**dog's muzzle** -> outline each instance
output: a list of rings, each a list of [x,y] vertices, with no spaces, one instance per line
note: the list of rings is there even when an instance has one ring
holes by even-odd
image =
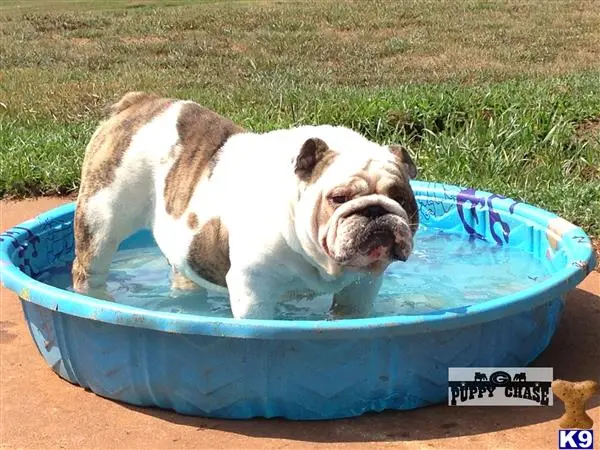
[[[373,266],[380,262],[383,266],[395,260],[406,261],[412,251],[413,241],[413,233],[409,225],[406,212],[395,202],[384,196],[375,195],[358,199],[351,204],[342,206],[333,219],[337,219],[323,240],[323,247],[328,255],[337,263],[341,265],[364,268]]]

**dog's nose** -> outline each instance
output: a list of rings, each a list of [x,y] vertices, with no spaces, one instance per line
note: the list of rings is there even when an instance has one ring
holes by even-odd
[[[387,210],[383,207],[379,205],[371,205],[364,209],[361,214],[369,218],[381,216],[387,213]]]

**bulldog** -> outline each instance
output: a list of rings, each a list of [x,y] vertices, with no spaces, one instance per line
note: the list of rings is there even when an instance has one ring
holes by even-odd
[[[408,180],[416,176],[416,166],[404,147],[397,145],[382,146],[347,128],[336,126],[303,126],[264,133],[253,133],[195,102],[169,99],[142,92],[130,92],[113,105],[107,118],[97,128],[86,148],[74,221],[76,255],[72,270],[74,290],[106,299],[106,280],[111,260],[120,242],[139,229],[150,228],[157,244],[172,268],[172,288],[197,290],[200,297],[208,290],[228,292],[234,318],[273,319],[277,302],[290,297],[332,294],[332,317],[364,316],[369,313],[382,282],[382,273],[393,261],[406,261],[411,253],[418,222],[417,202]]]

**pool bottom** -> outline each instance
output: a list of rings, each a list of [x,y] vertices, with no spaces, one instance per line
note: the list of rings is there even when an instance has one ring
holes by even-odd
[[[449,309],[457,309],[520,291],[550,277],[550,272],[543,262],[523,250],[434,229],[421,228],[417,233],[415,251],[407,263],[393,263],[386,272],[383,285],[374,305],[371,317],[424,314]],[[116,302],[149,310],[217,317],[231,317],[228,297],[211,291],[206,299],[200,299],[193,293],[170,290],[169,265],[156,246],[118,251],[111,266],[107,287]],[[289,320],[328,320],[331,296],[321,295],[313,298],[301,298],[280,302],[275,318]],[[64,289],[71,289],[70,266],[45,271],[37,278],[41,281]]]

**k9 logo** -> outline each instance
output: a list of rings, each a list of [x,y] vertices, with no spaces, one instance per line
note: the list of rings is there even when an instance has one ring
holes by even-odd
[[[567,429],[561,429],[559,432],[559,450],[568,449],[593,449],[593,429],[585,430],[581,430],[577,429],[573,430]]]

